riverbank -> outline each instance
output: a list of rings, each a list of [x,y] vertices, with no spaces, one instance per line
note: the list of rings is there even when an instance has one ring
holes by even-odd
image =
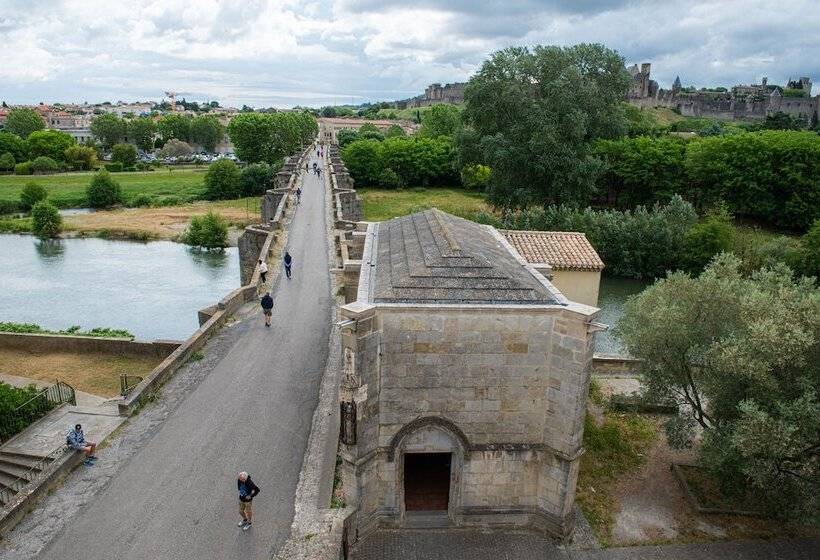
[[[232,200],[212,202],[201,201],[175,206],[168,206],[153,208],[125,208],[64,216],[64,237],[85,236],[143,241],[152,240],[177,240],[193,216],[203,215],[210,211],[215,212],[225,218],[234,229],[234,234],[230,236],[230,245],[235,246],[238,235],[245,226],[258,221],[259,209],[259,197],[251,197]],[[31,233],[31,219],[27,217],[21,218],[0,218],[0,233]]]

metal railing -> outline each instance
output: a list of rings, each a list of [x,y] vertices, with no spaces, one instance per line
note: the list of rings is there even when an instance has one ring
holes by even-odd
[[[128,395],[131,391],[135,387],[143,380],[143,377],[137,376],[133,376],[125,374],[120,374],[120,395],[124,397]]]
[[[0,442],[6,441],[46,414],[52,409],[64,403],[76,404],[75,391],[73,387],[65,383],[58,381],[53,385],[41,390],[31,398],[0,418]]]

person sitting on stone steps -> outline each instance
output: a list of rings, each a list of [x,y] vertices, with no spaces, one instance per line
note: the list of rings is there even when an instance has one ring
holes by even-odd
[[[86,456],[84,463],[87,465],[92,465],[97,458],[94,454],[96,449],[97,443],[85,440],[81,424],[76,424],[74,428],[68,434],[66,440],[67,445],[75,450],[84,452]]]

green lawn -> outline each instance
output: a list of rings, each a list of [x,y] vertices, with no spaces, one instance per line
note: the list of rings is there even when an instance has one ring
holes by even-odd
[[[409,188],[397,190],[370,188],[358,188],[357,192],[363,200],[364,221],[381,221],[421,211],[435,207],[446,212],[469,219],[474,219],[477,214],[482,211],[489,212],[491,207],[486,203],[484,194],[457,188]]]
[[[151,196],[175,196],[183,199],[200,198],[203,192],[203,177],[208,167],[204,166],[199,168],[174,169],[170,172],[164,168],[149,172],[128,172],[112,174],[122,188],[124,200],[128,201],[138,194],[147,194]],[[19,201],[20,193],[24,185],[30,180],[43,185],[49,190],[49,200],[60,208],[84,207],[86,203],[85,191],[91,180],[93,173],[88,172],[32,176],[0,175],[0,201]]]

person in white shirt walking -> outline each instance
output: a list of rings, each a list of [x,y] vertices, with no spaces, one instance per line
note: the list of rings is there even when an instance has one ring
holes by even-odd
[[[259,264],[260,275],[261,277],[262,283],[266,283],[266,275],[268,271],[268,267],[267,265],[264,261],[260,259],[258,262]]]

